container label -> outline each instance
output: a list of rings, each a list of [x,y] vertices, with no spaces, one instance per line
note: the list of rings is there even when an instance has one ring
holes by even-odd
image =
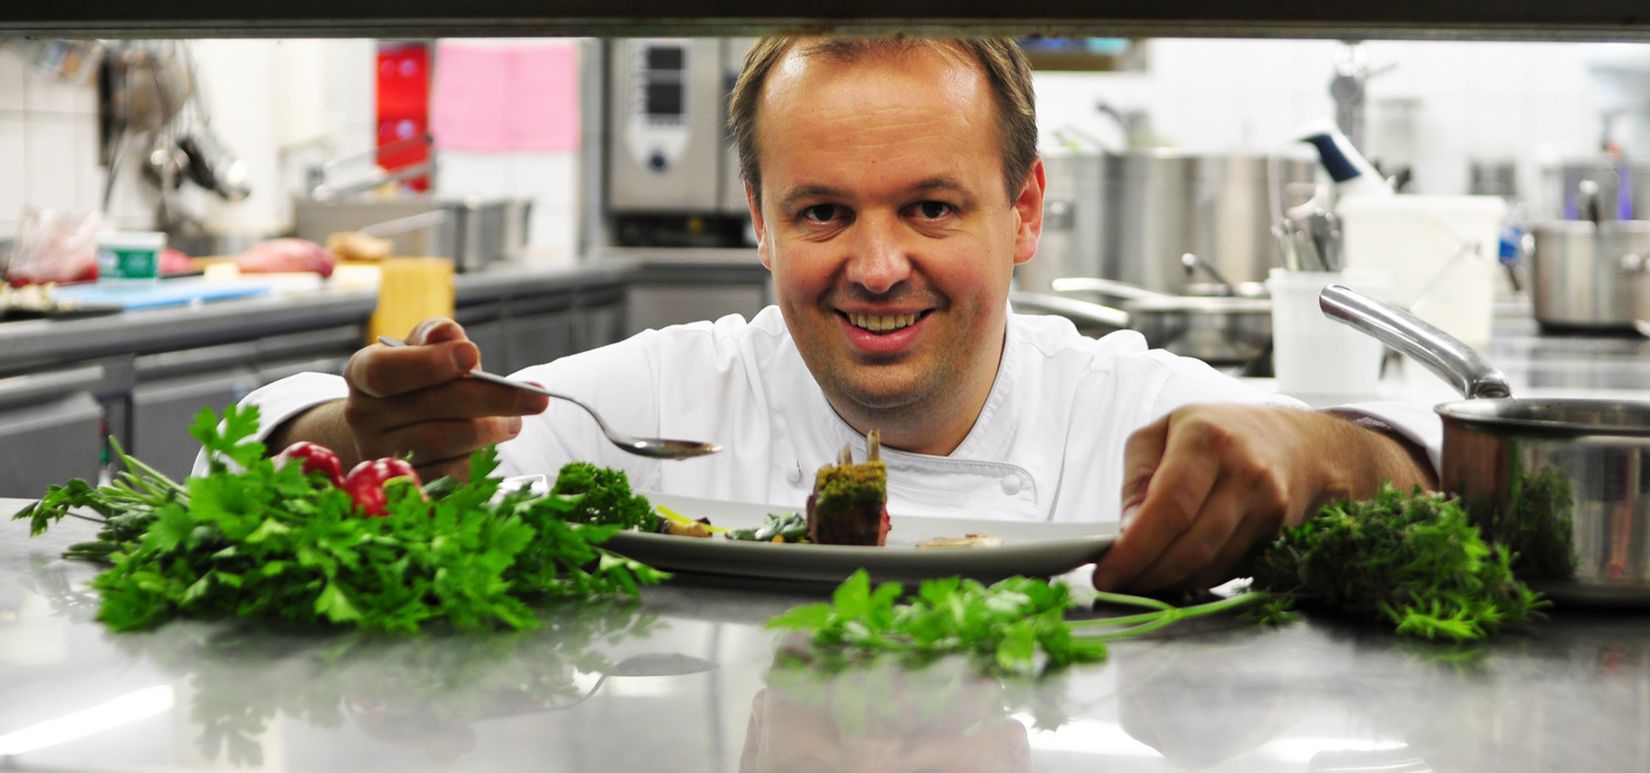
[[[100,277],[110,279],[152,279],[158,277],[157,251],[153,249],[105,247],[98,250],[98,265]]]

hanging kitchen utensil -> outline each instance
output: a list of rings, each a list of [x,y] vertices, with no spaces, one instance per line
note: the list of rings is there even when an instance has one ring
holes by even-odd
[[[110,84],[111,130],[113,145],[102,200],[103,211],[109,211],[114,187],[122,169],[127,150],[140,134],[156,135],[185,105],[193,88],[193,77],[177,40],[158,43],[126,42],[111,50],[108,59]]]
[[[182,55],[190,74],[190,88],[177,143],[187,158],[186,172],[192,181],[228,201],[241,201],[250,195],[250,171],[246,162],[224,146],[211,127],[210,116],[205,107],[199,91],[199,79],[195,74],[195,59],[186,48]]]
[[[1284,267],[1291,271],[1299,271],[1303,269],[1295,235],[1298,227],[1293,219],[1288,217],[1282,217],[1272,225],[1271,231],[1278,244]]]
[[[1451,384],[1468,399],[1435,406],[1444,426],[1439,476],[1440,488],[1458,496],[1486,538],[1517,553],[1514,567],[1519,576],[1562,602],[1650,606],[1650,403],[1607,399],[1514,399],[1503,375],[1472,348],[1406,311],[1339,285],[1330,285],[1319,296],[1324,314],[1366,333],[1415,360]]]
[[[144,159],[141,169],[145,180],[158,189],[165,191],[176,190],[184,182],[186,168],[189,162],[188,158],[178,146],[168,137],[161,135],[156,137]]]

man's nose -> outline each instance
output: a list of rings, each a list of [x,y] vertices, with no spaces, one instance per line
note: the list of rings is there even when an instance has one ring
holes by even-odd
[[[850,247],[853,252],[848,261],[846,278],[874,295],[889,292],[909,276],[911,270],[910,243],[911,236],[897,217],[862,216],[855,225],[855,234]]]

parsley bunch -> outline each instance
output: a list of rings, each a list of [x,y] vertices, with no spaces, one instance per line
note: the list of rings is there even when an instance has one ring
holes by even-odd
[[[1011,577],[988,586],[976,581],[954,577],[924,581],[908,603],[898,603],[905,589],[897,582],[872,585],[864,569],[856,571],[835,590],[831,602],[797,606],[767,621],[768,628],[809,632],[815,651],[850,658],[894,654],[921,661],[959,652],[977,659],[991,672],[1013,675],[1026,675],[1105,659],[1107,641],[1141,635],[1185,619],[1213,614],[1259,601],[1261,596],[1248,594],[1188,607],[1177,607],[1155,599],[1109,593],[1093,593],[1096,600],[1147,608],[1145,613],[1067,622],[1065,611],[1077,603],[1066,584],[1022,577]]]
[[[1511,569],[1515,556],[1504,546],[1487,544],[1456,500],[1417,488],[1407,495],[1387,483],[1371,500],[1333,503],[1317,516],[1289,529],[1262,554],[1255,571],[1252,589],[1271,592],[1275,599],[1264,611],[1275,620],[1293,606],[1334,609],[1361,618],[1392,625],[1398,634],[1433,639],[1469,641],[1485,638],[1507,625],[1533,620],[1549,602],[1516,578]]]
[[[565,520],[591,524],[612,524],[627,529],[653,532],[658,526],[658,518],[647,499],[632,492],[626,475],[623,471],[597,466],[587,462],[574,462],[563,466],[550,490],[550,494],[574,498],[574,507]]]
[[[437,624],[459,629],[532,628],[539,625],[527,602],[542,598],[637,593],[638,585],[656,582],[666,575],[598,547],[620,527],[567,523],[577,500],[515,492],[495,500],[499,482],[487,476],[498,464],[490,447],[473,456],[468,483],[432,482],[433,499],[414,486],[390,487],[386,518],[360,518],[349,495],[319,474],[305,474],[297,463],[278,467],[256,440],[257,409],[231,406],[220,421],[210,410],[203,410],[189,430],[208,453],[210,473],[179,484],[114,447],[126,470],[107,486],[94,487],[79,479],[49,489],[44,497],[15,516],[30,519],[33,535],[67,516],[102,521],[97,541],[70,547],[66,557],[108,560],[113,565],[91,580],[102,599],[97,618],[117,630],[145,629],[175,618],[238,618],[303,626],[348,626],[366,630],[412,632]],[[97,514],[97,519],[71,511],[79,507]]]

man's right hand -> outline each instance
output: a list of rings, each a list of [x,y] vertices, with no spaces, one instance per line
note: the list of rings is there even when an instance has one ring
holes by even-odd
[[[363,459],[407,455],[425,480],[446,475],[467,479],[471,452],[514,437],[520,432],[523,416],[542,413],[549,403],[546,397],[462,376],[480,365],[480,352],[455,321],[437,317],[420,323],[407,338],[408,347],[394,349],[376,343],[354,353],[343,373],[350,392],[346,400],[317,407],[287,423],[271,447],[277,450],[293,440],[308,439],[332,447],[349,466]]]

